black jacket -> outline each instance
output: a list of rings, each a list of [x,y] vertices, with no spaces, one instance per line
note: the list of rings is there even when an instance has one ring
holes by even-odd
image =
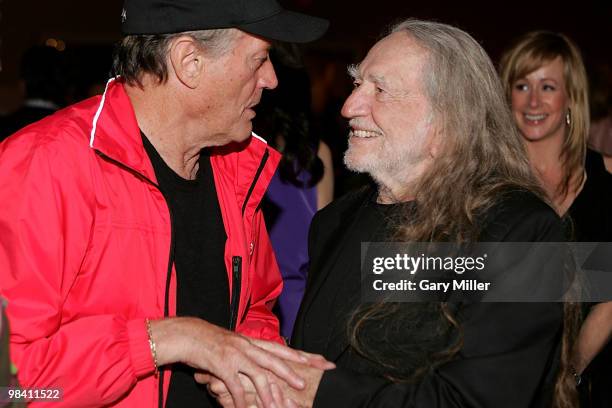
[[[314,403],[314,407],[437,407],[512,408],[549,406],[558,365],[563,316],[561,303],[477,303],[467,306],[462,312],[463,347],[453,360],[430,370],[418,381],[413,383],[395,383],[385,379],[386,369],[358,355],[348,343],[347,320],[359,301],[359,270],[349,270],[343,253],[350,252],[346,245],[360,245],[350,238],[356,231],[352,228],[359,216],[363,203],[373,195],[370,190],[350,194],[331,204],[317,214],[312,222],[310,234],[310,252],[311,266],[305,295],[296,322],[292,339],[292,346],[311,352],[320,353],[337,364],[337,369],[324,372]],[[514,191],[505,195],[505,199],[483,217],[484,226],[480,241],[512,242],[564,241],[562,224],[553,210],[531,193]],[[422,340],[424,333],[407,333],[400,339],[410,346],[412,339]],[[401,358],[401,363],[412,366],[413,353]],[[377,341],[375,331],[369,341]],[[405,304],[411,308],[419,305]]]

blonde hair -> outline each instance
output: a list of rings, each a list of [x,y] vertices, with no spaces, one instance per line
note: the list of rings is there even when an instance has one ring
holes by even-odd
[[[573,41],[563,34],[544,31],[534,31],[521,36],[512,46],[503,53],[500,65],[500,74],[508,101],[511,101],[511,94],[514,83],[527,75],[559,57],[562,59],[564,67],[564,81],[569,103],[570,122],[562,148],[561,155],[563,170],[563,179],[557,190],[560,195],[564,196],[570,191],[573,175],[578,174],[577,185],[581,185],[584,177],[582,170],[586,154],[586,141],[588,136],[590,123],[587,75],[579,49]]]

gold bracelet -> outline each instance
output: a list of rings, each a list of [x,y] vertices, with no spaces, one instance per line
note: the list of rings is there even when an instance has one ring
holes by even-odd
[[[157,358],[156,345],[154,341],[153,340],[150,320],[146,317],[146,326],[148,337],[149,344],[155,368],[154,375],[157,376],[159,371],[158,368],[158,362]]]

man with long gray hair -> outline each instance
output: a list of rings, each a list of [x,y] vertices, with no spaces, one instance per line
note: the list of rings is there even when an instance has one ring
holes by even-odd
[[[277,355],[322,367],[330,366],[321,359],[288,349],[282,343],[271,307],[283,286],[258,206],[280,157],[251,131],[254,111],[264,89],[273,89],[278,83],[268,55],[271,40],[307,42],[322,36],[329,24],[324,20],[285,10],[274,0],[126,0],[121,15],[124,36],[113,57],[116,76],[108,82],[104,94],[74,105],[9,137],[0,146],[0,295],[8,300],[7,314],[11,322],[11,351],[23,387],[57,391],[50,394],[66,406],[184,407],[209,406],[208,393],[194,381],[194,375],[207,371],[225,380],[237,406],[244,407],[244,394],[239,374],[254,382],[263,405],[272,406],[272,391],[264,370],[270,370],[299,390],[304,381]]]
[[[369,174],[375,182],[372,186],[335,201],[316,215],[311,226],[309,281],[293,333],[292,346],[322,355],[338,366],[333,370],[293,366],[308,382],[302,392],[284,386],[283,395],[292,399],[287,405],[326,407],[549,407],[554,394],[557,406],[570,407],[573,399],[568,376],[555,386],[565,314],[561,303],[504,303],[462,302],[362,303],[361,243],[386,241],[475,243],[483,242],[564,241],[560,219],[542,199],[543,193],[533,177],[520,138],[515,130],[495,68],[481,46],[465,32],[444,24],[407,19],[376,44],[360,64],[348,68],[356,86],[341,110],[350,123],[349,146],[344,158],[347,168]],[[231,406],[222,382],[214,379],[209,386],[223,405]]]

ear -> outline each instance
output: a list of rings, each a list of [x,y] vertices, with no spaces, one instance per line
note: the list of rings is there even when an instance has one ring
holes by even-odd
[[[197,87],[201,79],[204,68],[204,61],[202,52],[195,39],[189,36],[180,36],[172,41],[169,52],[170,65],[177,79],[186,86],[192,89]]]

